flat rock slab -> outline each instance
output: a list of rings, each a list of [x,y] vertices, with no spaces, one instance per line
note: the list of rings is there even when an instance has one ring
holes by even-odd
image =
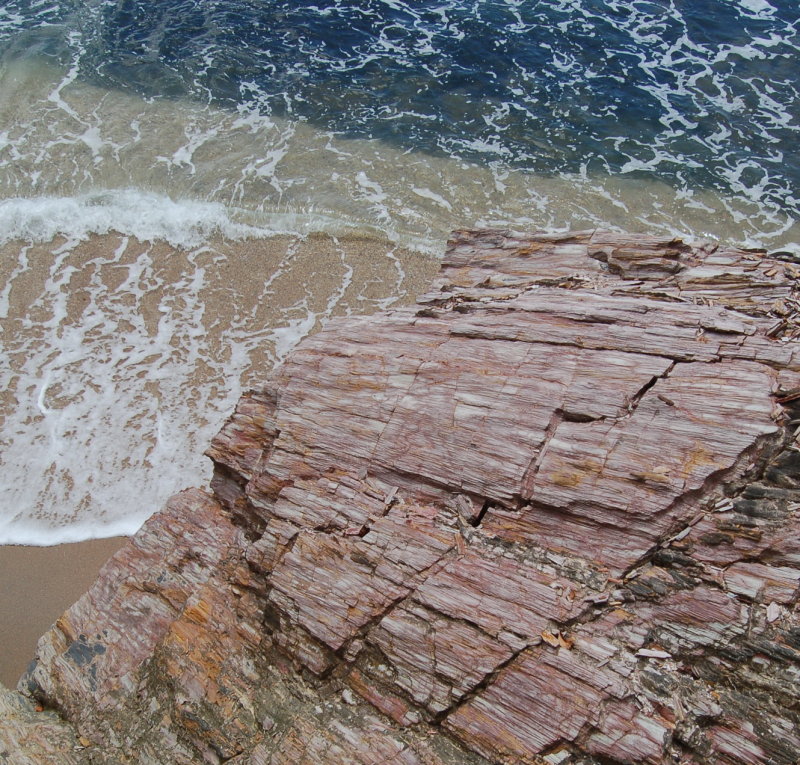
[[[789,260],[701,243],[597,231],[526,235],[503,231],[455,232],[438,279],[416,306],[370,317],[338,319],[299,346],[263,389],[246,394],[208,452],[215,466],[211,495],[195,490],[177,496],[107,565],[97,583],[40,641],[37,662],[19,686],[44,709],[55,710],[89,742],[97,762],[119,754],[140,762],[327,763],[796,763],[799,754],[800,624],[796,613],[800,583],[800,450],[794,436],[800,420],[799,268]]]

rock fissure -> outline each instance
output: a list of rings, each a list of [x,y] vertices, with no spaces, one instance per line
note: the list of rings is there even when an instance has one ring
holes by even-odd
[[[627,404],[627,415],[629,416],[633,414],[646,394],[651,391],[659,380],[666,380],[679,362],[673,359],[667,370],[660,375],[654,376],[633,395]]]
[[[554,410],[545,429],[541,443],[533,457],[523,476],[520,497],[531,495],[535,486],[536,476],[539,470],[541,463],[545,457],[548,446],[550,442],[555,435],[559,425],[564,421],[564,414],[563,409],[559,408]]]
[[[474,528],[479,528],[481,523],[489,509],[491,504],[488,499],[483,501],[481,508],[479,512],[473,519],[469,521],[470,525]]]
[[[536,343],[540,345],[558,347],[578,348],[597,351],[619,352],[619,347],[612,344],[605,345],[601,344],[584,345],[574,341],[560,341],[552,339],[537,339]],[[487,337],[485,333],[458,328],[453,328],[450,333],[455,337],[462,337],[466,339],[500,341],[504,342],[528,344],[532,341],[523,338],[503,337]],[[663,358],[663,354],[658,352],[649,352],[645,349],[636,351],[637,354]],[[681,361],[692,362],[692,358],[688,356]],[[780,362],[775,362],[776,366],[780,366]],[[714,360],[721,360],[719,356]]]
[[[500,663],[469,691],[460,699],[450,707],[435,715],[432,719],[433,724],[440,726],[444,724],[446,720],[460,708],[468,704],[494,683],[497,678],[504,670],[515,662],[527,651],[532,647],[532,644],[528,644],[515,651],[506,659]]]

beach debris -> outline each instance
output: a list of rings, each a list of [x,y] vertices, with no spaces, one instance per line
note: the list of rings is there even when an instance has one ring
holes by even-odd
[[[712,511],[716,513],[720,513],[727,512],[734,509],[734,504],[731,499],[725,498],[716,501],[712,506]]]
[[[574,644],[574,640],[565,636],[558,630],[551,631],[547,630],[542,630],[540,636],[544,642],[553,647],[558,648],[564,648],[568,650],[572,648]]]
[[[672,537],[670,541],[675,542],[682,540],[690,534],[692,530],[692,526],[690,525]]]

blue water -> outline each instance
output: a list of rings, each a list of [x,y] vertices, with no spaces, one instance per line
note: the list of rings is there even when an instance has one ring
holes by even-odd
[[[246,105],[260,113],[304,121],[341,136],[379,139],[402,147],[480,163],[495,162],[540,173],[586,172],[656,178],[679,188],[703,188],[755,199],[796,219],[800,213],[798,141],[800,105],[800,8],[795,0],[709,0],[641,2],[586,0],[481,2],[374,0],[325,2],[312,5],[260,0],[120,0],[114,3],[14,1],[0,11],[2,45],[11,55],[36,50],[55,59],[69,59],[80,46],[79,76],[87,81],[157,99],[189,99],[233,109]]]
[[[208,464],[200,455],[244,388],[258,384],[301,337],[336,314],[375,311],[420,288],[454,227],[499,226],[522,230],[616,228],[800,253],[799,0],[468,0],[343,0],[305,4],[268,0],[7,0],[0,8],[0,461],[0,541],[46,543],[131,532],[180,487],[206,483]]]

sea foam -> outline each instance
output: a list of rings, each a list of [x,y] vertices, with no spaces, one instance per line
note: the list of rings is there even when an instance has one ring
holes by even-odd
[[[175,247],[194,248],[213,236],[220,235],[234,240],[284,232],[278,230],[236,223],[223,204],[191,200],[176,201],[162,195],[133,190],[120,190],[91,193],[73,197],[60,197],[16,198],[0,200],[0,242],[5,243],[16,239],[40,243],[50,241],[59,236],[76,241],[86,240],[91,234],[100,235],[115,232],[144,241],[162,240]]]

